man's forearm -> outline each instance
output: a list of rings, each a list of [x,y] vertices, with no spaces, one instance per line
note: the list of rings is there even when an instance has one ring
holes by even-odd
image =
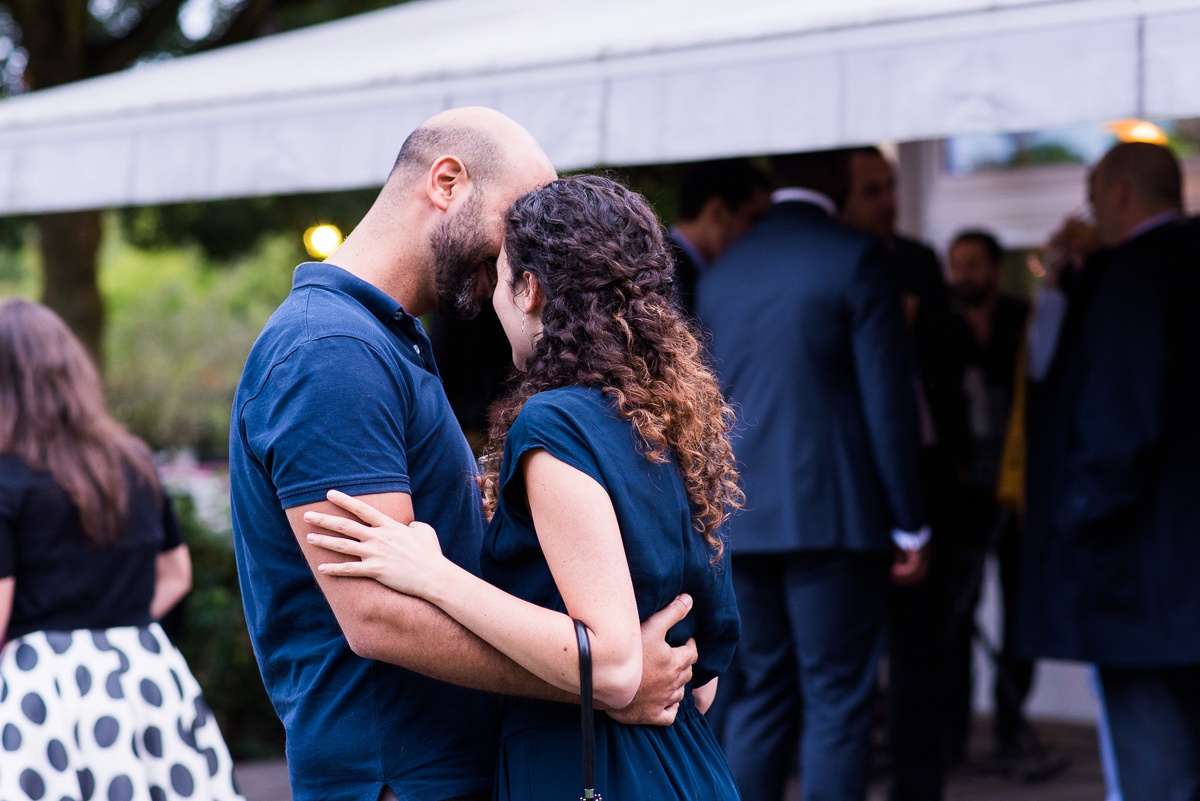
[[[456,622],[438,608],[422,599],[398,593],[370,579],[329,577],[318,570],[320,564],[348,558],[332,552],[318,549],[307,542],[307,533],[314,529],[302,519],[307,510],[348,517],[345,511],[326,500],[286,510],[296,540],[351,649],[359,656],[393,664],[436,679],[461,686],[502,694],[551,700],[577,699],[534,676]],[[407,494],[391,493],[360,498],[396,520],[412,521],[411,500]]]
[[[348,610],[352,620],[337,616],[352,649],[360,656],[390,663],[448,683],[500,694],[566,702],[578,700],[578,696],[552,686],[523,668],[428,602],[378,587],[378,591],[393,596],[364,616]]]
[[[360,656],[387,662],[451,684],[502,694],[577,704],[579,695],[554,687],[533,675],[427,601],[393,591],[370,579],[330,577],[318,569],[319,564],[349,558],[329,551],[319,551],[306,540],[310,527],[302,521],[306,510],[330,512],[339,508],[328,501],[287,510],[296,539],[352,650]],[[619,719],[626,724],[670,725],[697,656],[694,640],[673,649],[666,641],[667,632],[687,615],[693,605],[690,596],[682,595],[642,623],[643,682],[633,703],[620,711]],[[395,496],[404,502],[395,519],[413,519],[407,496]]]

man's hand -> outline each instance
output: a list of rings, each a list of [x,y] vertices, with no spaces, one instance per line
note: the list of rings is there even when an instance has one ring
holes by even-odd
[[[921,582],[927,573],[929,562],[928,545],[916,550],[906,550],[898,547],[894,548],[894,559],[892,567],[892,576],[893,584],[897,586],[910,586]]]
[[[692,678],[692,666],[699,657],[694,639],[689,639],[684,645],[673,648],[666,643],[667,631],[686,617],[694,603],[688,594],[682,594],[641,624],[643,664],[642,682],[631,704],[623,709],[608,711],[608,715],[618,722],[630,725],[652,725],[667,726],[674,722],[685,686]]]
[[[1044,249],[1042,261],[1047,272],[1046,281],[1048,286],[1057,287],[1061,285],[1062,275],[1066,270],[1079,270],[1088,256],[1100,248],[1099,237],[1094,224],[1075,216],[1069,216],[1051,236]]]

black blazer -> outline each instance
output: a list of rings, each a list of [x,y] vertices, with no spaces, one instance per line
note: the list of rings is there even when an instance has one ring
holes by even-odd
[[[920,242],[896,235],[890,243],[900,292],[904,296],[915,296],[918,304],[912,333],[916,349],[917,365],[937,440],[935,450],[940,457],[933,461],[942,475],[936,478],[937,491],[942,494],[954,490],[957,468],[970,460],[971,443],[967,418],[967,403],[963,388],[963,373],[966,355],[961,346],[960,329],[961,321],[952,316],[950,294],[939,260],[932,249]],[[946,498],[938,498],[940,509],[929,509],[943,516],[949,504]]]
[[[680,242],[676,234],[672,231],[667,238],[667,244],[673,257],[675,270],[674,287],[676,300],[681,308],[691,320],[695,318],[695,293],[697,278],[700,272],[699,266],[684,246]]]
[[[729,534],[736,554],[821,549],[890,552],[892,528],[915,530],[926,522],[921,497],[919,432],[914,389],[916,374],[890,260],[883,244],[830,218],[821,208],[801,201],[776,204],[765,218],[701,275],[697,287],[697,311],[701,324],[711,332],[713,358],[727,394],[739,411],[739,423],[733,444],[747,495],[747,507],[730,521]]]
[[[1045,380],[1031,392],[1029,414],[1029,521],[1022,563],[1021,611],[1017,630],[1021,649],[1033,655],[1082,660],[1109,666],[1200,665],[1200,321],[1200,223],[1186,221],[1161,226],[1091,260],[1074,295],[1055,359]]]

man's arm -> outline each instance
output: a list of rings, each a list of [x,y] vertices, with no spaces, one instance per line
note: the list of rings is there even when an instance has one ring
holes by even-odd
[[[1065,533],[1075,533],[1136,503],[1146,492],[1155,475],[1154,461],[1163,436],[1163,410],[1168,390],[1171,352],[1162,295],[1144,265],[1115,264],[1101,282],[1086,313],[1083,333],[1073,357],[1083,361],[1077,406],[1063,423],[1075,429],[1062,502],[1055,519]]]
[[[525,670],[430,603],[391,590],[374,580],[326,576],[315,569],[320,564],[349,558],[308,544],[306,535],[315,529],[302,519],[306,511],[349,517],[348,513],[326,500],[286,510],[293,533],[352,650],[361,657],[388,662],[452,684],[503,694],[574,703],[579,697],[554,687]],[[610,714],[625,723],[667,725],[672,722],[697,653],[693,642],[672,649],[665,641],[666,631],[685,616],[691,607],[690,598],[678,599],[642,623],[643,682],[631,705]],[[406,524],[414,520],[411,497],[403,492],[358,496],[388,516]]]
[[[573,697],[533,676],[428,602],[393,591],[371,579],[330,578],[315,570],[318,564],[351,558],[309,545],[305,536],[315,529],[302,519],[305,512],[312,511],[349,518],[349,514],[327,500],[287,509],[287,515],[296,539],[352,650],[361,657],[388,662],[449,683],[497,693],[569,702]],[[403,492],[359,496],[363,500],[394,519],[407,523],[413,520],[412,498]]]
[[[920,432],[915,385],[917,376],[909,334],[904,323],[899,296],[890,275],[891,265],[884,250],[878,245],[865,254],[856,268],[855,282],[850,291],[853,358],[861,395],[862,412],[877,470],[897,528],[910,533],[917,533],[926,523],[921,489]]]

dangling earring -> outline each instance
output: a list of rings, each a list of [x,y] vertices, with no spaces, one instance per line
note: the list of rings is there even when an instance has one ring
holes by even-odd
[[[521,331],[525,333],[526,327],[526,313],[523,313],[522,317],[521,326]]]

